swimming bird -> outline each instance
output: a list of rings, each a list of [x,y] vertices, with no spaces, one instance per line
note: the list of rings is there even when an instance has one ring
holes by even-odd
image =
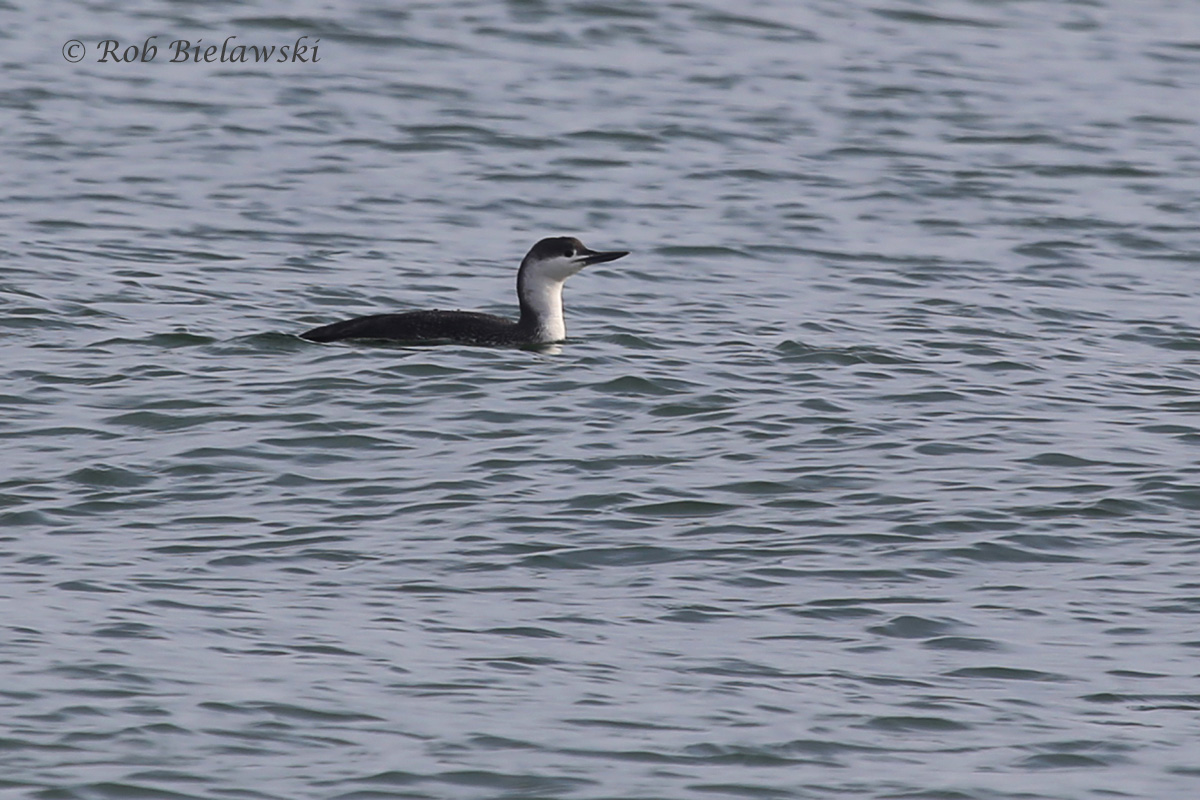
[[[520,316],[516,321],[496,315],[470,311],[430,310],[371,315],[333,323],[299,334],[302,338],[316,342],[330,342],[348,339],[384,339],[411,342],[449,342],[490,345],[518,345],[552,343],[566,339],[566,329],[563,315],[562,292],[566,279],[590,265],[612,261],[628,255],[627,251],[592,251],[575,237],[551,237],[537,242],[522,260],[517,276],[517,288]]]

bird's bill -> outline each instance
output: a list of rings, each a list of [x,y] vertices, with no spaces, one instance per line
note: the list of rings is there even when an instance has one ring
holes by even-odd
[[[630,253],[627,251],[609,251],[605,252],[589,250],[583,254],[583,261],[585,266],[612,261],[624,257]]]

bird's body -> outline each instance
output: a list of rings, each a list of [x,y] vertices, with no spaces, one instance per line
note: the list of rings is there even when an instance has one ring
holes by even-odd
[[[543,344],[563,340],[566,334],[562,303],[562,288],[566,279],[588,265],[614,260],[628,254],[623,251],[600,252],[588,250],[577,238],[555,237],[538,241],[524,258],[518,273],[517,290],[521,314],[518,320],[478,312],[437,310],[371,315],[333,323],[307,331],[300,337],[317,342],[329,342],[347,339],[382,339],[410,342],[455,342],[468,344],[501,345]]]
[[[441,310],[430,310],[365,316],[330,324],[302,333],[302,338],[317,342],[328,342],[346,339],[390,339],[402,341],[460,341],[465,343],[494,345],[517,344],[530,340],[518,323],[504,317],[477,312]]]

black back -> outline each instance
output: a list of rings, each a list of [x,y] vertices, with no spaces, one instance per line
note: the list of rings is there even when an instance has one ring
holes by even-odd
[[[491,344],[514,344],[528,341],[530,337],[517,323],[503,317],[478,312],[433,310],[367,316],[333,323],[313,329],[301,334],[302,338],[317,342],[329,342],[347,339],[381,339],[410,342],[433,341],[455,341]]]

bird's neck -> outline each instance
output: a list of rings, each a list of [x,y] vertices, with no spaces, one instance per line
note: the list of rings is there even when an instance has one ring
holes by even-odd
[[[543,342],[561,341],[566,338],[566,328],[563,314],[562,293],[564,281],[543,278],[531,279],[522,275],[518,276],[518,293],[520,308],[520,318],[519,325],[529,331],[536,341]]]

